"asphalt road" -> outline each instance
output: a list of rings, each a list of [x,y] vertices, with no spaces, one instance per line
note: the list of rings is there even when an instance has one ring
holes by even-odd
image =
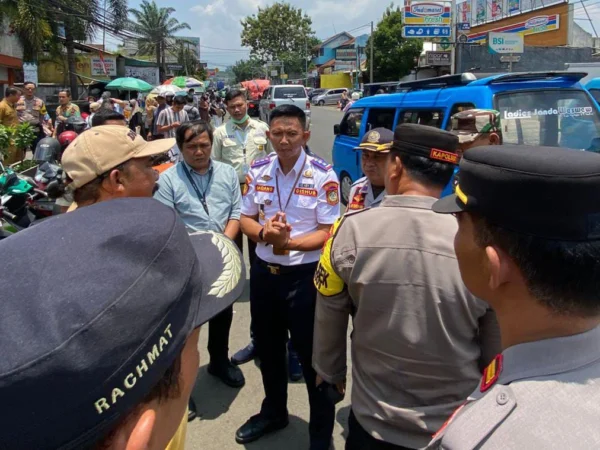
[[[200,343],[201,361],[193,397],[196,403],[199,417],[188,424],[186,449],[217,450],[241,449],[246,448],[252,450],[307,450],[309,446],[308,433],[309,410],[306,390],[304,382],[290,383],[288,389],[288,408],[290,416],[290,425],[285,429],[245,446],[238,445],[235,441],[235,431],[251,416],[258,413],[264,395],[260,371],[257,365],[253,362],[240,366],[246,378],[246,385],[240,389],[234,389],[226,386],[207,373],[208,353],[206,349],[208,326],[204,326],[201,332]],[[329,107],[313,107],[310,147],[313,152],[330,162],[333,139],[333,125],[340,122],[342,116],[341,112]],[[230,337],[230,355],[244,346],[249,342],[249,331],[250,317],[248,287],[248,283],[244,294],[234,307],[235,312]],[[344,438],[349,410],[349,389],[345,400],[338,405],[333,440],[336,450],[344,449]]]

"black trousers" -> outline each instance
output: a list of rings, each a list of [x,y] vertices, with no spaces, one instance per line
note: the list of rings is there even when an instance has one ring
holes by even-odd
[[[272,274],[263,261],[257,258],[251,267],[250,289],[251,312],[257,352],[261,362],[261,371],[265,396],[261,409],[261,414],[269,418],[280,418],[287,417],[287,391],[288,375],[286,365],[286,346],[289,331],[292,343],[300,359],[308,393],[310,408],[309,432],[311,450],[329,450],[335,418],[335,406],[324,393],[316,389],[316,373],[312,367],[312,354],[316,290],[313,283],[313,277],[317,263],[309,264],[288,273]]]
[[[228,353],[229,351],[229,336],[233,318],[233,306],[230,306],[209,321],[208,352],[209,352],[211,364],[215,364],[219,365],[228,363],[229,359]]]
[[[351,409],[348,422],[349,431],[345,446],[345,450],[414,450],[407,447],[400,446],[387,442],[379,440],[370,435],[360,424]]]

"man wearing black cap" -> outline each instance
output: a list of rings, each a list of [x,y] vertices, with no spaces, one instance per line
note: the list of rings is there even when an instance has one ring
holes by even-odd
[[[43,449],[129,448],[165,449],[184,415],[199,365],[198,343],[199,327],[235,301],[243,290],[241,256],[232,241],[213,233],[189,235],[174,211],[152,199],[128,198],[99,203],[55,218],[0,242],[0,253],[11,262],[0,271],[0,287],[5,301],[0,302],[0,343],[3,347],[0,362],[0,414],[2,418],[0,448]],[[35,246],[36,252],[22,252],[28,246]],[[36,277],[23,277],[24,272],[36,273]]]
[[[387,158],[393,139],[393,132],[385,128],[376,128],[365,134],[360,145],[353,150],[357,151],[361,151],[361,168],[365,176],[356,181],[352,186],[348,198],[348,203],[347,210],[350,211],[360,210],[366,207],[374,207],[379,205],[385,196],[384,175]]]
[[[458,221],[455,248],[462,277],[468,289],[475,295],[487,301],[496,312],[502,335],[502,351],[485,370],[481,382],[462,407],[436,436],[428,449],[591,449],[600,447],[600,272],[600,160],[597,154],[554,148],[505,145],[501,148],[481,147],[466,152],[461,162],[459,183],[453,196],[447,197],[432,206],[435,212],[456,214]]]
[[[352,406],[346,450],[415,449],[426,445],[435,431],[476,385],[483,367],[493,358],[499,348],[496,323],[488,321],[491,315],[486,304],[470,294],[462,282],[452,243],[457,226],[454,218],[437,215],[430,209],[453,173],[458,137],[437,128],[412,124],[397,126],[387,162],[385,185],[388,194],[378,208],[349,213],[335,226],[322,254],[315,276],[315,284],[319,292],[316,313],[313,364],[320,378],[343,392],[346,375],[346,351],[348,318],[353,317],[352,349],[353,371]]]

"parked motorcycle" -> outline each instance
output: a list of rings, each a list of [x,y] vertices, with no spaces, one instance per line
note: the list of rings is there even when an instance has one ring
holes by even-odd
[[[60,207],[56,206],[56,199],[64,194],[64,189],[65,185],[63,175],[63,170],[58,160],[62,151],[60,142],[53,138],[48,137],[41,140],[36,147],[33,159],[39,164],[34,178],[37,188],[42,191],[46,192],[47,196],[38,198],[31,204],[34,214],[38,217],[47,217],[53,215],[60,214]]]

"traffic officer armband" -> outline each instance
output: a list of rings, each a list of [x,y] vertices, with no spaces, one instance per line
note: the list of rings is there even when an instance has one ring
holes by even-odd
[[[324,296],[333,296],[342,292],[344,288],[345,283],[335,271],[331,262],[331,249],[335,235],[344,218],[340,218],[331,226],[330,234],[323,248],[319,262],[314,277],[314,284],[318,291]]]

